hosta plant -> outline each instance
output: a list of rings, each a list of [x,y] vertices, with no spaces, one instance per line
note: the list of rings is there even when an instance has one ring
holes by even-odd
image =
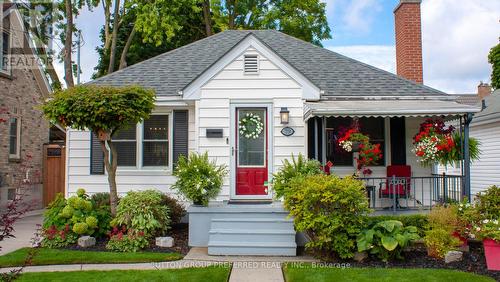
[[[363,252],[366,251],[384,261],[394,258],[403,259],[401,253],[404,248],[409,245],[412,241],[420,238],[417,228],[414,226],[404,226],[400,221],[394,220],[388,220],[386,221],[378,222],[370,229],[365,230],[360,233],[357,238],[357,247],[359,252]]]

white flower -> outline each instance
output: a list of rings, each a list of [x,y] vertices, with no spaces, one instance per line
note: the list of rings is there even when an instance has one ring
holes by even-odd
[[[479,231],[477,232],[481,231],[481,228],[480,227],[476,227],[476,231]]]
[[[490,220],[486,219],[484,220],[483,221],[484,225],[485,224],[489,223],[489,221]]]

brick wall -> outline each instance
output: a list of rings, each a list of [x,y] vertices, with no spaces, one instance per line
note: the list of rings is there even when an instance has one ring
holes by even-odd
[[[35,200],[38,207],[42,206],[42,188],[41,181],[43,150],[43,144],[49,142],[49,126],[38,107],[43,101],[43,97],[42,92],[33,72],[29,67],[21,67],[17,66],[12,68],[11,75],[0,74],[0,108],[6,109],[9,113],[0,113],[0,118],[8,120],[5,122],[0,122],[0,176],[3,180],[0,184],[0,207],[4,205],[7,201],[8,191],[13,189],[19,181],[26,177],[26,170],[22,167],[27,154],[32,156],[31,162],[32,166],[29,170],[28,177],[35,185],[29,185],[29,199]],[[21,119],[21,124],[20,153],[21,159],[9,159],[9,124],[8,119],[14,116]],[[12,46],[22,46],[23,34],[16,28],[11,28]],[[14,48],[12,53],[24,55],[22,48]],[[9,25],[6,18],[4,21],[4,27]]]
[[[418,83],[423,83],[422,43],[421,26],[421,19],[420,4],[421,0],[401,0],[399,4],[394,11],[395,17],[396,49],[397,74]]]

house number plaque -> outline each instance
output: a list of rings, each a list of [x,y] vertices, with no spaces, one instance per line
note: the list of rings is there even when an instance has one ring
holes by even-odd
[[[285,136],[289,136],[293,135],[295,131],[294,130],[293,128],[289,127],[284,127],[281,131],[281,133]]]

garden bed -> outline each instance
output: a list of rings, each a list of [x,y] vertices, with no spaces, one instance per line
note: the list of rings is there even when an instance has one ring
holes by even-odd
[[[140,251],[145,252],[172,253],[173,252],[179,253],[185,255],[189,252],[188,239],[188,224],[176,224],[170,229],[167,236],[170,236],[174,238],[174,247],[170,248],[157,247],[152,240],[150,246]],[[98,251],[106,252],[110,252],[106,247],[107,239],[102,239],[97,241],[95,246],[84,248],[77,245],[70,245],[64,248],[68,250],[91,251],[100,252]]]
[[[469,243],[470,251],[464,253],[462,261],[446,264],[444,260],[432,258],[428,256],[425,247],[418,247],[410,251],[404,252],[405,260],[394,260],[386,263],[376,258],[369,257],[361,262],[351,261],[349,262],[352,267],[367,268],[365,267],[386,268],[421,268],[444,269],[459,270],[484,275],[494,278],[496,281],[500,281],[500,271],[489,271],[486,266],[486,263],[482,246],[482,242],[476,242],[473,241]],[[333,261],[336,262],[346,262],[344,261]]]

